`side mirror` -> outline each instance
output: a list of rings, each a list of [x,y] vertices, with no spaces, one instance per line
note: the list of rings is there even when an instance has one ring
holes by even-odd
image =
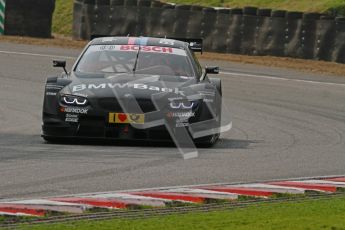
[[[57,60],[53,60],[53,67],[59,67],[63,68],[65,73],[68,75],[68,73],[65,67],[66,67],[66,61]]]
[[[211,67],[206,67],[205,70],[206,74],[219,74],[220,70],[219,71],[219,67],[213,66]]]

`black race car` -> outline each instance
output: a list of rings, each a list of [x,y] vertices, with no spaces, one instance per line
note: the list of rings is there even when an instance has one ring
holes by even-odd
[[[66,72],[66,61],[53,60],[54,67],[61,67],[65,70],[60,76],[49,77],[46,82],[44,95],[42,137],[47,141],[51,142],[62,139],[79,138],[126,140],[174,141],[178,146],[190,140],[194,143],[211,146],[219,139],[221,120],[222,89],[220,79],[208,77],[208,74],[219,74],[219,67],[207,67],[203,70],[193,52],[202,51],[202,42],[198,40],[181,40],[162,38],[134,37],[100,37],[94,39],[87,45],[70,72]]]

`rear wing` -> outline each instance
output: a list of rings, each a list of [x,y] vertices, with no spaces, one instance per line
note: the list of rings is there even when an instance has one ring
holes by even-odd
[[[94,39],[102,37],[113,37],[116,35],[105,35],[95,34],[91,34],[90,38],[90,42],[91,41]]]
[[[185,42],[189,43],[189,46],[192,51],[196,52],[200,52],[202,55],[203,51],[203,39],[199,38],[173,38],[169,37],[168,39],[176,40]]]

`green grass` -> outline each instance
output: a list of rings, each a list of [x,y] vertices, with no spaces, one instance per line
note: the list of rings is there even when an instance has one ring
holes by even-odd
[[[183,214],[135,220],[121,219],[116,219],[105,221],[82,221],[73,223],[63,224],[34,226],[28,226],[21,229],[30,229],[39,230],[48,229],[52,230],[71,229],[75,230],[88,229],[100,230],[127,229],[139,230],[156,229],[172,230],[185,229],[191,230],[196,229],[240,229],[292,229],[296,230],[303,229],[330,229],[334,230],[341,229],[345,229],[345,197],[327,200],[311,201],[307,201],[291,203],[262,204],[257,206],[231,210],[227,211],[217,211],[205,213],[195,213]]]
[[[345,0],[222,0],[175,0],[171,1],[169,0],[165,0],[168,2],[173,2],[181,4],[199,4],[207,6],[222,6],[234,8],[234,7],[255,6],[262,8],[284,9],[292,11],[317,12],[324,12],[331,8],[336,8],[341,6],[345,6]]]
[[[340,14],[345,15],[345,0],[225,0],[221,4],[222,0],[164,0],[164,1],[177,3],[180,4],[195,4],[207,6],[222,6],[234,8],[234,7],[255,6],[262,8],[282,9],[292,11],[315,12],[332,12],[334,11]],[[53,33],[58,34],[64,35],[71,36],[72,32],[72,22],[73,18],[72,14],[73,8],[73,0],[56,0],[56,6],[53,18]]]
[[[54,10],[52,30],[54,34],[59,34],[69,36],[73,35],[72,34],[73,11],[73,0],[56,0],[55,11]]]

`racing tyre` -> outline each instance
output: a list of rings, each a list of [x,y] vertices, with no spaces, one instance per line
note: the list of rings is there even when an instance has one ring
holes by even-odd
[[[218,132],[218,134],[207,136],[201,138],[196,142],[196,146],[203,148],[209,148],[215,145],[219,138],[220,134]]]
[[[198,5],[194,5],[191,7],[191,11],[199,11],[199,12],[203,10],[204,7]]]
[[[161,8],[166,4],[159,1],[152,1],[151,3],[151,7],[154,8]]]
[[[220,9],[216,11],[218,12],[216,13],[221,14],[228,14],[229,15],[231,11],[229,10],[231,9]]]
[[[102,6],[106,5],[109,6],[110,5],[110,1],[108,0],[97,0],[96,3],[96,5],[101,6],[102,4]]]
[[[306,20],[311,20],[316,21],[314,20],[319,20],[321,16],[321,14],[317,13],[304,13],[303,15],[303,19]]]
[[[272,9],[258,9],[257,14],[258,16],[265,17],[270,17],[271,15]]]
[[[287,11],[281,10],[275,10],[271,12],[271,17],[273,17],[284,18],[286,15]]]
[[[323,21],[328,20],[333,20],[336,18],[334,16],[328,15],[322,15],[320,18],[320,20],[325,20]]]
[[[336,20],[336,22],[344,22],[345,21],[345,17],[338,17],[334,20]]]
[[[242,15],[243,13],[243,9],[239,8],[232,8],[234,9],[230,9],[230,14],[233,15]]]
[[[151,5],[151,1],[149,0],[139,0],[138,3],[138,5],[136,6],[141,7],[150,7]]]
[[[244,7],[243,10],[243,14],[246,15],[256,16],[257,14],[258,8],[254,7]]]
[[[127,6],[137,6],[137,0],[125,0],[124,5]]]
[[[294,11],[290,11],[292,12],[287,12],[286,16],[288,20],[292,20],[299,19],[303,18],[303,14],[302,12]]]
[[[110,5],[113,6],[123,6],[124,4],[124,0],[110,0]]]
[[[46,142],[51,143],[56,143],[61,141],[59,138],[47,136],[42,136],[42,137]]]

